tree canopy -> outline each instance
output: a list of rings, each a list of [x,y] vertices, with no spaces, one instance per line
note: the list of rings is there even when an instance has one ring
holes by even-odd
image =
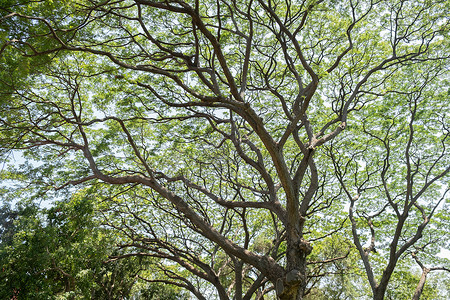
[[[282,299],[356,298],[352,283],[364,288],[363,296],[378,299],[393,297],[418,299],[422,293],[431,293],[425,285],[428,273],[446,274],[448,279],[449,260],[438,255],[441,249],[450,249],[448,185],[450,168],[449,145],[449,2],[440,0],[398,1],[281,0],[215,1],[150,0],[6,1],[0,7],[0,152],[5,161],[1,174],[6,183],[4,198],[39,200],[88,199],[101,221],[98,228],[107,228],[117,233],[116,252],[108,254],[110,262],[152,259],[152,266],[134,267],[139,280],[182,288],[198,299],[261,299],[267,296]],[[26,161],[18,167],[15,158]]]

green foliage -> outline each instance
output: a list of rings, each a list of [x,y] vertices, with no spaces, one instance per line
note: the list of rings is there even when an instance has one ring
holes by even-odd
[[[151,284],[141,289],[137,295],[138,299],[159,300],[185,300],[189,299],[188,295],[179,294],[181,292],[174,287],[162,284]]]
[[[353,299],[368,297],[408,298],[417,283],[416,260],[428,266],[448,266],[448,261],[437,256],[441,248],[449,248],[448,209],[449,142],[448,61],[449,4],[444,1],[278,1],[22,1],[4,0],[0,6],[0,144],[2,195],[5,203],[18,202],[12,209],[7,203],[1,207],[0,258],[3,268],[0,286],[0,298],[32,295],[37,299],[114,299],[136,295],[148,299],[183,299],[189,296],[244,298],[288,297],[306,292],[309,299]],[[441,297],[434,285],[424,290],[424,297]]]
[[[386,294],[386,299],[407,299],[411,297],[411,291],[414,291],[419,280],[420,276],[419,270],[398,268],[398,270],[394,273],[393,278],[389,287]],[[440,299],[437,295],[437,289],[431,285],[427,285],[420,299]]]
[[[340,235],[336,235],[327,238],[314,245],[313,251],[309,257],[310,263],[309,271],[312,276],[308,284],[308,293],[305,299],[359,299],[370,293],[369,288],[364,281],[364,272],[361,268],[358,256],[352,246],[350,241],[344,236]],[[327,274],[327,276],[319,276],[322,274]],[[321,261],[327,262],[321,265]]]
[[[96,223],[93,213],[93,203],[87,198],[82,195],[77,195],[67,202],[60,202],[48,209],[41,209],[29,204],[21,204],[9,214],[15,217],[13,228],[2,226],[2,243],[0,251],[0,259],[2,263],[0,294],[2,298],[9,299],[15,294],[20,298],[47,299],[86,299],[96,294],[96,299],[109,299],[128,295],[135,280],[131,275],[133,272],[130,266],[131,261],[126,263],[120,262],[104,263],[113,252],[114,235]]]

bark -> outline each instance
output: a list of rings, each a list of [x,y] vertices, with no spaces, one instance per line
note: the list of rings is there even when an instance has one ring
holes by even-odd
[[[427,276],[430,271],[431,270],[427,268],[423,268],[422,274],[420,279],[413,296],[412,299],[413,300],[419,300],[424,288],[426,281]]]

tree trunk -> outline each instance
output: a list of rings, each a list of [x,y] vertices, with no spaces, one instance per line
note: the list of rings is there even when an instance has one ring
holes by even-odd
[[[375,289],[373,291],[373,299],[376,300],[383,300],[386,292],[387,286],[388,285],[380,285]]]
[[[297,239],[288,239],[287,252],[287,272],[284,279],[279,278],[276,284],[276,291],[280,300],[299,300],[303,299],[303,294],[305,289],[307,276],[307,270],[306,257],[313,250],[309,243],[297,235]]]
[[[426,278],[430,270],[427,268],[423,268],[422,276],[421,277],[414,293],[412,300],[419,300],[423,290],[426,280]]]

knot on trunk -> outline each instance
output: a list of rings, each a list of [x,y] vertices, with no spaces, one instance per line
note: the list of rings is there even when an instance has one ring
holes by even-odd
[[[298,270],[295,269],[290,271],[286,274],[286,278],[285,281],[287,285],[297,285],[302,283],[304,279],[304,275]]]
[[[286,273],[284,280],[279,278],[276,283],[276,291],[277,295],[281,300],[286,299],[295,299],[295,294],[296,296],[298,292],[301,285],[302,286],[306,280],[306,275],[302,274],[299,270],[294,269]]]
[[[305,256],[309,255],[312,251],[313,247],[311,245],[307,240],[301,239],[300,240],[298,243],[298,248]]]

